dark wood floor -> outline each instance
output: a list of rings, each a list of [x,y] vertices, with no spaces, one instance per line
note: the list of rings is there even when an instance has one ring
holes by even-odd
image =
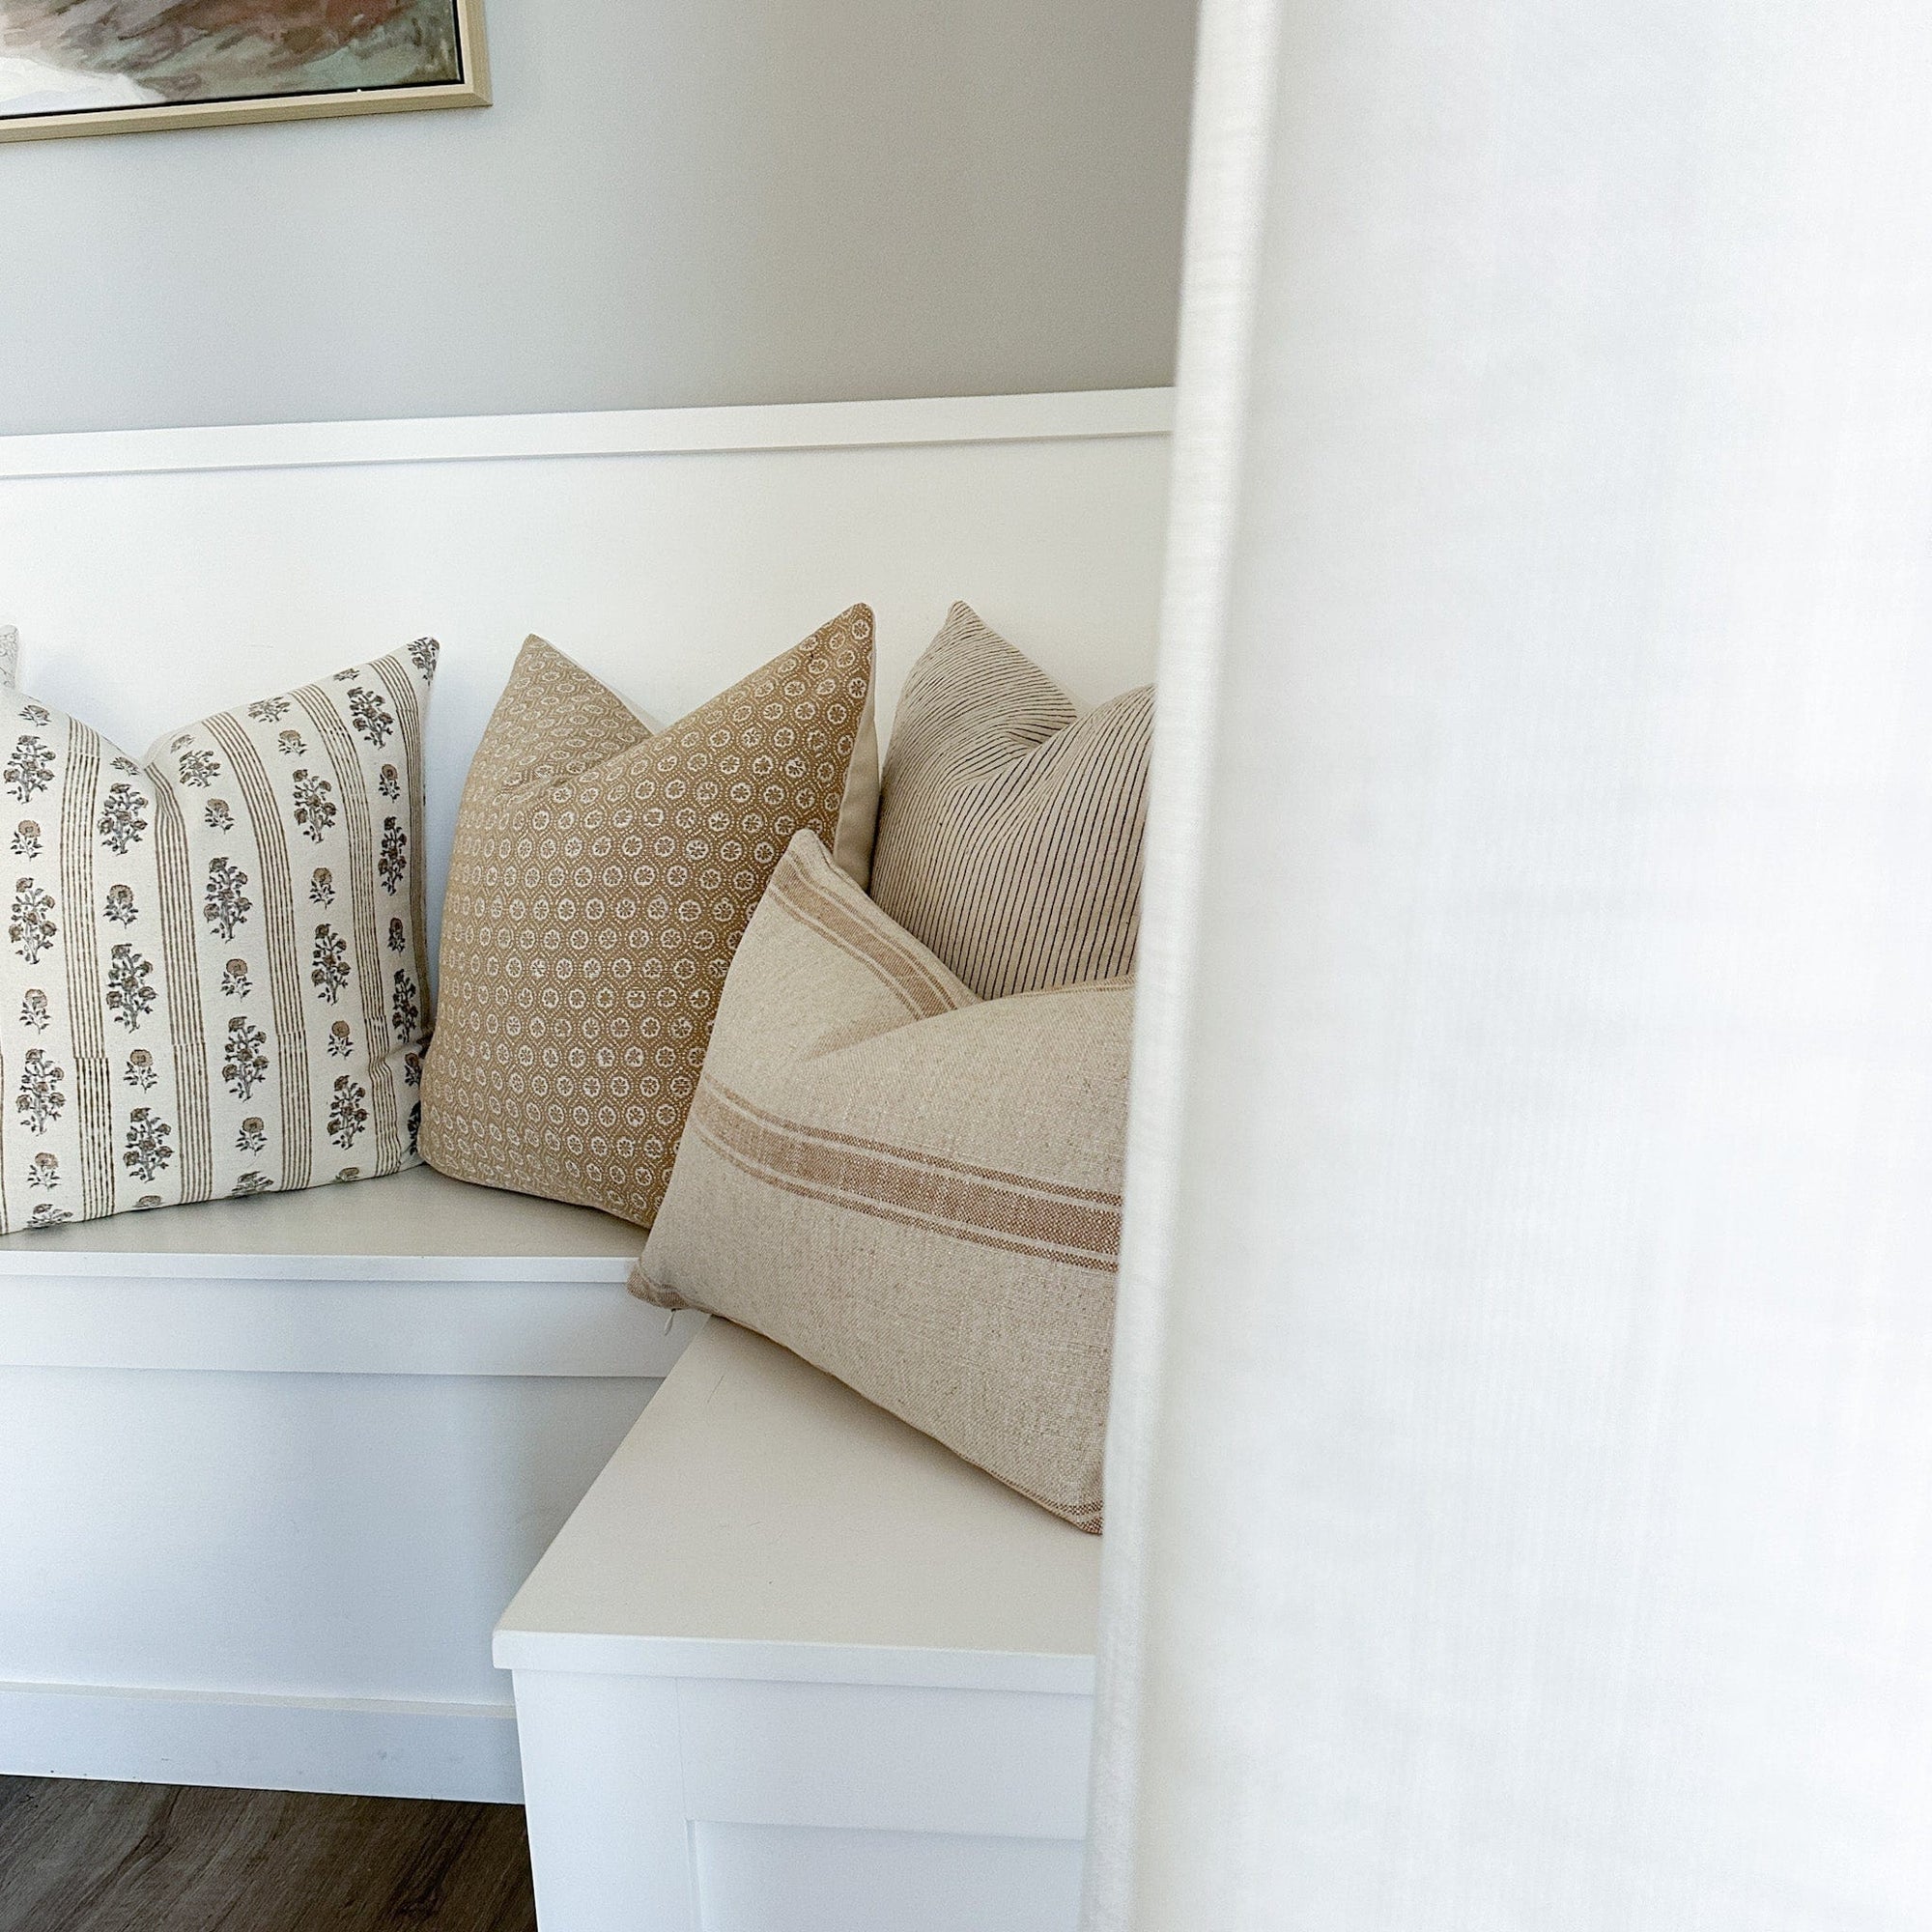
[[[0,1932],[534,1932],[535,1920],[523,1810],[512,1806],[42,1779],[0,1778]]]

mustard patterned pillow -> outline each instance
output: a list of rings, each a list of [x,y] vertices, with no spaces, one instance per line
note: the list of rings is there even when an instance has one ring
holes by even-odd
[[[612,692],[539,638],[526,642],[476,754],[460,809],[441,939],[439,1029],[426,1072],[422,1151],[435,1167],[465,1179],[590,1206],[647,1226],[664,1195],[732,953],[789,838],[802,828],[817,833],[863,877],[876,814],[877,760],[871,711],[872,613],[858,605],[684,719],[656,732]]]

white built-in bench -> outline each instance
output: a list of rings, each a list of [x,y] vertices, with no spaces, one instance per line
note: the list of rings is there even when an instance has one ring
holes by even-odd
[[[549,1932],[1068,1932],[1076,1918],[1091,1730],[1099,1542],[1039,1510],[780,1349],[715,1321],[697,1336],[501,1618],[495,1656],[513,1672],[540,1919]]]
[[[0,1240],[0,1773],[512,1800],[526,1792],[544,1931],[1065,1931],[1073,1924],[1084,1817],[1098,1546],[778,1349],[728,1324],[643,1308],[624,1288],[639,1231],[597,1213],[472,1187],[422,1169],[382,1180],[69,1226]]]
[[[490,1662],[490,1630],[700,1324],[642,1308],[622,1286],[639,1233],[595,1213],[469,1188],[422,1171],[350,1187],[175,1209],[0,1240],[0,1771],[509,1800],[521,1790],[509,1685]],[[1168,397],[1155,391],[0,439],[0,545],[29,688],[128,744],[432,631],[445,646],[428,724],[428,904],[434,924],[464,774],[522,639],[533,627],[659,716],[674,717],[860,597],[877,611],[879,722],[953,598],[965,597],[1083,698],[1102,698],[1151,675],[1165,523]],[[796,1365],[717,1328],[540,1569],[503,1633],[542,1748],[579,1705],[675,1707],[689,1811],[657,1807],[606,1837],[625,1874],[696,1871],[707,1925],[1066,1925],[1080,1823],[1095,1546]],[[533,1810],[549,1925],[566,1932],[573,1838],[546,1790]],[[666,1734],[624,1733],[600,1763],[668,1765]],[[600,1557],[589,1546],[597,1522],[633,1526]]]
[[[469,1186],[421,1168],[384,1179],[81,1223],[0,1241],[0,1772],[508,1800],[520,1795],[509,1686],[490,1662],[488,1634],[497,1615],[700,1322],[642,1309],[622,1285],[640,1235],[604,1214]]]

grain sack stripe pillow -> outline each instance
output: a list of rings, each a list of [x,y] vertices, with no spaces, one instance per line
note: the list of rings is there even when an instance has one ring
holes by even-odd
[[[791,915],[874,973],[905,1005],[914,1017],[928,1017],[966,1003],[960,996],[965,990],[951,975],[935,970],[923,949],[896,928],[863,912],[854,912],[841,893],[829,889],[814,870],[802,866],[782,866],[768,890],[781,895]]]
[[[820,1129],[761,1109],[718,1081],[701,1084],[692,1122],[708,1146],[749,1174],[794,1192],[912,1226],[930,1228],[987,1247],[1060,1260],[1111,1271],[1119,1265],[1122,1203],[1118,1192],[1064,1187],[1019,1175],[953,1161],[919,1150]]]
[[[15,809],[8,841],[18,866],[0,973],[0,1227],[8,1230],[233,1194],[242,1196],[391,1172],[415,1160],[416,1098],[426,1029],[419,865],[421,719],[438,649],[424,639],[402,654],[170,733],[138,763],[86,726],[16,693],[0,701],[14,743],[0,774],[0,802]]]
[[[637,1293],[664,1307],[698,1306],[759,1330],[1081,1528],[1097,1530],[1123,1155],[1132,988],[1116,980],[984,1002],[861,893],[810,834],[791,842],[734,959],[670,1186],[632,1280]]]
[[[878,904],[985,998],[1131,974],[1136,950],[1153,696],[1151,686],[1127,693],[1082,717],[1063,690],[962,604],[958,604],[907,680],[885,765],[870,893]]]

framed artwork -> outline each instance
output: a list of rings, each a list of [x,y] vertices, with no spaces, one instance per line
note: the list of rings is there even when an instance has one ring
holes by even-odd
[[[481,0],[0,0],[0,141],[412,109],[486,105],[490,99]]]

